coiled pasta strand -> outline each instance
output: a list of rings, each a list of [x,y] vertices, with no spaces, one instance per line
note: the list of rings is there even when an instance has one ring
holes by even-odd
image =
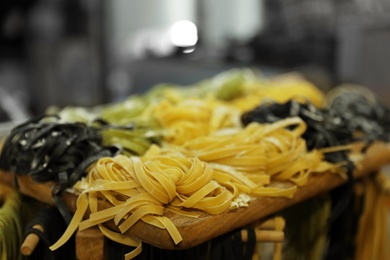
[[[303,185],[311,172],[326,171],[335,166],[330,164],[322,165],[321,155],[319,151],[308,153],[305,148],[304,141],[300,136],[305,130],[304,122],[298,118],[289,118],[276,123],[263,125],[256,123],[248,125],[245,129],[233,131],[229,134],[204,136],[189,141],[179,147],[167,144],[164,148],[153,145],[142,157],[120,155],[102,158],[89,168],[87,178],[73,187],[82,192],[78,200],[77,210],[70,226],[64,236],[51,248],[55,249],[67,240],[78,226],[80,230],[112,220],[123,234],[140,220],[157,227],[167,230],[176,244],[183,239],[174,225],[164,214],[166,210],[172,210],[179,214],[182,209],[196,209],[212,214],[219,214],[231,208],[232,202],[242,193],[254,196],[293,197],[298,185]],[[98,199],[109,201],[113,207],[98,211]],[[131,240],[131,245],[137,248],[125,257],[133,257],[139,250],[141,241]],[[82,217],[88,207],[91,213],[89,219],[82,221]],[[274,181],[283,181],[291,184],[282,186],[272,185]],[[120,241],[120,233],[115,241]]]
[[[212,180],[213,170],[205,163],[196,158],[178,158],[177,162],[173,159],[157,156],[153,161],[149,156],[148,160],[137,157],[129,157],[121,155],[111,158],[101,158],[90,170],[85,183],[75,186],[75,188],[82,189],[83,193],[79,196],[76,213],[67,231],[57,243],[50,248],[54,250],[64,243],[78,226],[80,230],[111,220],[113,220],[123,234],[139,220],[161,228],[167,229],[175,243],[179,243],[182,239],[176,228],[168,218],[164,217],[165,205],[178,208],[179,212],[181,208],[190,208],[203,210],[211,214],[219,214],[227,210],[230,205],[233,195],[227,188]],[[112,203],[113,207],[98,211],[97,203],[100,197]],[[82,221],[81,217],[85,212],[88,206],[91,213],[89,219]],[[140,241],[134,241],[131,245],[139,248]],[[170,171],[164,171],[169,167]]]
[[[310,173],[317,171],[327,171],[335,168],[334,165],[323,161],[323,156],[322,152],[316,150],[308,152],[304,140],[301,136],[305,130],[305,123],[299,118],[288,118],[272,124],[264,124],[252,123],[242,130],[229,135],[211,135],[188,141],[182,145],[182,152],[189,157],[197,157],[201,160],[216,165],[226,165],[225,172],[229,169],[233,170],[229,172],[239,172],[255,184],[256,188],[252,186],[254,194],[259,195],[263,192],[257,189],[265,186],[264,185],[269,184],[271,180],[289,181],[301,187],[306,183]]]
[[[216,99],[194,99],[176,100],[163,100],[156,104],[152,108],[148,110],[149,116],[153,116],[160,124],[165,131],[164,137],[166,142],[172,143],[177,145],[181,145],[188,140],[192,140],[202,136],[205,136],[223,128],[241,128],[240,117],[240,111],[234,107]]]

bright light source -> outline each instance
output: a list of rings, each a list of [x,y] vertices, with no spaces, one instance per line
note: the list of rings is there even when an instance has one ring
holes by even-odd
[[[197,43],[198,39],[197,27],[196,26],[193,22],[186,20],[181,20],[173,24],[170,30],[171,40],[173,44],[179,47],[188,47],[193,46]]]

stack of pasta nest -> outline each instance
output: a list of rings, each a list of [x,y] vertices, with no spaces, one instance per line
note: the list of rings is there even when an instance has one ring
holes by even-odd
[[[125,255],[126,259],[134,258],[142,252],[142,241],[126,233],[139,221],[168,232],[174,244],[180,245],[183,238],[169,216],[173,214],[195,219],[205,215],[217,215],[251,206],[251,200],[260,197],[274,197],[293,198],[299,188],[305,186],[312,174],[335,174],[346,180],[351,186],[356,166],[348,155],[353,147],[351,143],[362,140],[367,148],[375,140],[388,141],[387,130],[390,121],[386,116],[388,112],[371,93],[360,87],[358,92],[344,87],[341,91],[327,95],[301,77],[284,76],[265,78],[250,70],[232,70],[189,86],[159,85],[143,95],[134,95],[119,103],[89,108],[80,107],[50,108],[45,115],[30,120],[15,127],[5,141],[0,160],[0,167],[19,176],[29,176],[34,182],[54,184],[52,191],[53,201],[68,224],[66,231],[49,249],[56,250],[69,240],[75,231],[97,226],[105,236],[117,242],[133,247],[132,251]],[[77,204],[75,212],[71,214],[65,210],[62,196],[66,191],[77,195]],[[352,194],[348,188],[343,188],[344,195],[338,198],[344,202],[337,209],[343,211],[350,203]],[[109,228],[104,224],[108,222],[114,223],[115,228]],[[281,258],[281,246],[274,258]],[[362,104],[367,108],[362,111],[356,104]],[[324,206],[321,210],[332,211]],[[329,221],[323,225],[329,227]]]

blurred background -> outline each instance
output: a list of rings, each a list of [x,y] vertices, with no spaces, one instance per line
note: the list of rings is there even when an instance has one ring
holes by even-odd
[[[0,4],[0,122],[17,121],[42,112],[51,105],[64,106],[70,105],[89,106],[118,101],[133,93],[142,93],[158,83],[190,84],[231,68],[247,67],[259,69],[263,74],[268,75],[292,71],[298,71],[325,91],[341,83],[353,83],[365,85],[381,96],[384,102],[390,104],[390,47],[390,1],[384,0],[367,1],[363,0],[172,0],[117,0],[113,1],[95,0],[2,0]]]

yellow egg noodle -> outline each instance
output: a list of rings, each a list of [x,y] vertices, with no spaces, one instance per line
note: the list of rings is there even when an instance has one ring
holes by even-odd
[[[195,139],[199,137],[208,135],[218,130],[228,128],[241,128],[240,117],[241,113],[238,109],[216,99],[209,98],[207,99],[185,99],[172,101],[164,100],[158,103],[151,109],[149,109],[147,113],[152,114],[154,118],[158,121],[165,132],[164,137],[165,141],[173,144],[181,145],[189,140]]]
[[[309,100],[315,105],[319,106],[323,103],[324,97],[323,93],[314,86],[308,82],[302,80],[291,83],[285,83],[276,85],[275,83],[261,84],[252,82],[247,84],[245,93],[232,100],[227,101],[221,100],[211,93],[205,97],[201,98],[195,96],[189,97],[174,89],[168,89],[162,92],[163,93],[160,101],[151,103],[149,107],[144,112],[142,116],[149,119],[151,116],[157,120],[165,131],[165,141],[180,145],[191,139],[211,134],[221,129],[232,128],[240,128],[241,124],[240,117],[243,112],[254,108],[261,102],[266,99],[278,102],[285,102],[292,98],[299,100]]]
[[[267,79],[265,78],[245,82],[243,94],[233,99],[230,103],[243,112],[250,110],[259,105],[259,103],[265,100],[270,100],[274,102],[283,103],[291,99],[304,100],[310,100],[312,104],[318,107],[323,106],[325,97],[324,93],[311,83],[300,76],[287,73],[285,74],[279,75]]]
[[[135,247],[133,251],[126,255],[124,259],[131,259],[142,251],[142,242],[123,234],[139,220],[159,228],[167,230],[176,244],[182,242],[182,237],[170,219],[164,216],[167,211],[190,217],[198,217],[202,211],[212,214],[218,214],[241,207],[248,206],[251,197],[262,196],[292,198],[298,186],[305,185],[311,173],[333,171],[337,166],[323,161],[323,151],[307,151],[305,141],[301,136],[306,129],[305,123],[299,118],[290,118],[271,124],[252,123],[245,128],[241,126],[240,116],[244,111],[255,108],[263,99],[271,99],[284,102],[291,98],[303,95],[319,106],[323,99],[323,94],[309,83],[301,80],[288,83],[256,81],[251,80],[244,82],[240,93],[230,100],[220,100],[214,92],[195,93],[194,89],[187,91],[177,88],[160,88],[149,94],[148,100],[135,99],[113,109],[104,111],[105,120],[110,120],[111,112],[117,122],[125,122],[120,117],[136,102],[143,102],[145,108],[137,111],[130,118],[135,120],[144,119],[157,121],[163,130],[164,140],[161,146],[152,145],[142,156],[119,155],[113,158],[102,158],[90,167],[86,178],[77,183],[74,187],[80,193],[75,214],[66,232],[50,249],[54,250],[64,244],[77,229],[81,230],[97,225],[104,235],[117,242]],[[108,220],[113,220],[121,233],[114,232],[101,225]],[[108,209],[98,210],[98,200],[104,200],[112,204]],[[90,214],[88,219],[82,219],[88,209]],[[140,143],[140,151],[146,147]]]
[[[159,84],[155,86],[143,95],[137,94],[133,94],[123,101],[118,103],[111,103],[90,108],[82,107],[66,107],[62,109],[55,107],[50,107],[46,112],[49,114],[58,114],[63,122],[91,122],[97,118],[102,119],[114,125],[127,125],[135,122],[147,125],[154,125],[155,112],[160,113],[164,111],[155,107],[164,108],[170,105],[184,108],[189,114],[187,115],[183,112],[185,118],[189,118],[194,112],[187,108],[185,108],[186,104],[193,103],[193,100],[203,101],[207,100],[208,106],[210,100],[218,106],[208,107],[211,108],[212,117],[220,118],[232,122],[236,120],[241,113],[252,109],[259,105],[262,101],[267,100],[278,102],[285,102],[291,99],[304,100],[309,100],[314,105],[319,107],[324,105],[325,96],[323,92],[307,80],[297,74],[289,73],[269,77],[265,77],[258,71],[254,71],[247,69],[234,69],[218,74],[211,78],[197,82],[188,86],[179,86],[168,84]],[[224,114],[223,118],[220,113]],[[180,131],[180,127],[176,128]]]
[[[76,213],[65,235],[50,249],[59,248],[77,228],[81,230],[95,225],[99,225],[109,220],[113,220],[123,234],[139,220],[163,229],[167,230],[176,244],[182,240],[178,231],[171,221],[163,215],[165,211],[173,209],[179,214],[181,209],[197,209],[212,214],[220,214],[231,208],[234,201],[242,193],[254,196],[292,197],[297,189],[296,185],[304,185],[311,172],[332,170],[333,165],[322,162],[322,155],[319,151],[307,152],[304,141],[300,136],[305,130],[305,123],[299,118],[290,118],[271,124],[252,123],[245,128],[227,133],[199,137],[179,146],[168,144],[163,147],[152,146],[142,157],[119,155],[113,158],[103,158],[91,167],[86,178],[75,186],[81,193],[78,200]],[[126,256],[133,257],[136,252],[140,252],[141,242],[136,240],[123,240],[128,244],[136,247],[135,251]],[[103,199],[111,203],[113,207],[98,211],[98,199]],[[271,185],[275,181],[289,181],[295,185],[280,187]],[[91,213],[89,219],[82,221],[82,217],[85,213],[88,207]],[[114,241],[121,241],[121,233]]]

